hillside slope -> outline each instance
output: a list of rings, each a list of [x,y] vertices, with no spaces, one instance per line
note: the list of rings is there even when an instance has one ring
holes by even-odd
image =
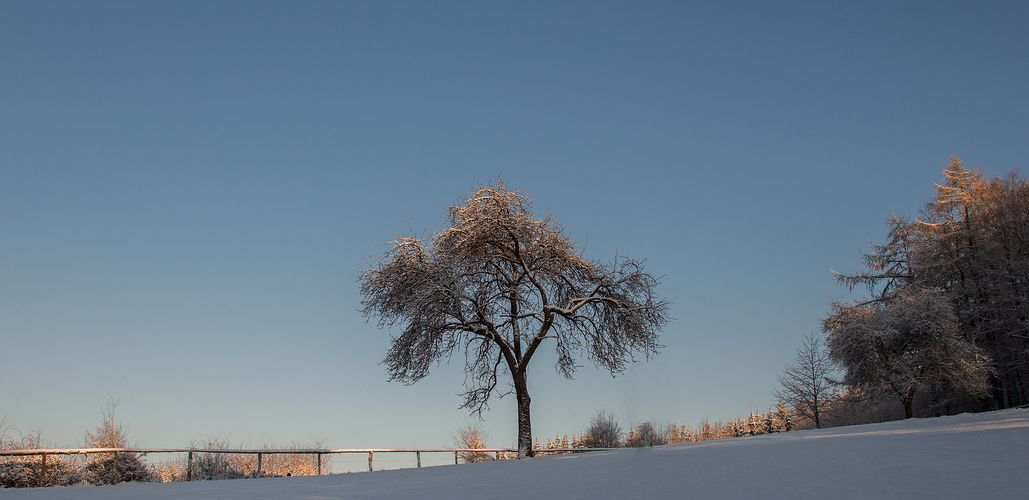
[[[1029,488],[1029,408],[995,412],[788,433],[588,454],[556,456],[524,460],[325,476],[224,481],[14,490],[0,490],[4,499],[217,499],[221,500],[417,498],[421,500],[489,498],[748,498],[780,499],[828,496],[832,498],[1024,498]]]

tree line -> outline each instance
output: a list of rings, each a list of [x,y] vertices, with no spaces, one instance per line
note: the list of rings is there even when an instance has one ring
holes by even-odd
[[[935,197],[927,201],[916,219],[894,215],[887,219],[887,242],[871,245],[871,251],[863,255],[864,270],[851,274],[833,272],[836,279],[850,290],[864,287],[869,295],[853,302],[831,301],[828,314],[822,321],[823,340],[810,335],[779,379],[781,387],[775,394],[817,425],[829,409],[847,405],[897,405],[905,418],[1002,409],[1029,404],[1029,183],[1016,172],[992,178],[978,169],[966,169],[961,159],[951,156]]]
[[[746,417],[713,422],[706,418],[695,428],[683,423],[671,423],[661,426],[648,422],[631,425],[626,432],[613,413],[602,411],[596,412],[585,429],[580,434],[566,435],[547,439],[545,444],[536,439],[534,443],[535,456],[576,453],[575,449],[618,448],[632,448],[740,437],[794,431],[796,415],[781,402],[763,413],[759,410],[751,410]],[[458,448],[487,448],[488,432],[483,430],[481,423],[468,423],[454,435],[454,445]],[[464,462],[478,462],[495,460],[498,455],[482,452],[469,451],[459,453]],[[516,458],[516,455],[499,454],[500,459]]]

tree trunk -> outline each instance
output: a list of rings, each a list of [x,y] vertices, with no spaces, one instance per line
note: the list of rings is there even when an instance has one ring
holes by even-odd
[[[915,393],[917,389],[917,384],[911,384],[902,398],[902,401],[905,413],[905,419],[909,419],[913,417],[913,401]]]
[[[814,387],[811,389],[814,395],[813,399],[814,403],[812,409],[813,416],[816,429],[820,429],[820,404],[818,397],[818,387]]]
[[[530,413],[530,398],[527,390],[526,375],[524,371],[518,371],[513,376],[517,402],[518,420],[518,458],[530,458],[534,456],[531,428]]]

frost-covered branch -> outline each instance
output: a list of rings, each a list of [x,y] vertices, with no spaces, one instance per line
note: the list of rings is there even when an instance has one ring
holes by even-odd
[[[481,412],[490,398],[497,393],[497,370],[509,372],[519,404],[519,448],[526,452],[532,447],[528,419],[527,367],[537,349],[548,339],[555,339],[558,372],[569,379],[577,368],[576,357],[584,355],[613,374],[619,372],[639,354],[648,359],[662,347],[657,341],[659,331],[668,320],[668,303],[656,295],[657,280],[643,271],[643,262],[622,258],[609,266],[583,258],[549,214],[537,220],[531,212],[532,201],[523,194],[507,190],[501,181],[473,191],[467,200],[448,209],[447,227],[423,240],[413,237],[395,239],[382,258],[373,260],[359,275],[365,317],[377,317],[381,327],[402,326],[384,360],[391,380],[413,383],[427,375],[431,367],[459,349],[465,352],[466,393],[463,407]],[[469,335],[481,342],[467,342]]]

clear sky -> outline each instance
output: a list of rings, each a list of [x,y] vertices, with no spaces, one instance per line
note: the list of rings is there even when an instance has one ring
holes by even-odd
[[[497,175],[535,200],[537,212],[550,210],[588,257],[608,262],[617,254],[646,259],[675,317],[663,332],[664,352],[614,378],[585,361],[574,382],[555,374],[552,355],[534,358],[529,379],[534,433],[541,438],[580,432],[596,410],[611,410],[623,424],[733,419],[770,404],[776,376],[825,314],[830,299],[848,297],[828,270],[857,271],[868,240],[882,241],[888,214],[916,215],[952,153],[994,175],[1025,166],[1029,147],[1029,2],[61,2],[0,0],[0,417],[21,431],[39,427],[48,444],[74,447],[99,420],[105,399],[114,396],[131,441],[144,446],[175,447],[216,435],[238,444],[322,440],[330,447],[440,447],[470,416],[461,409],[462,364],[442,365],[413,387],[389,382],[381,361],[391,334],[362,318],[356,272],[394,236],[442,228],[444,208]],[[494,402],[484,421],[494,447],[515,445],[514,396]]]

